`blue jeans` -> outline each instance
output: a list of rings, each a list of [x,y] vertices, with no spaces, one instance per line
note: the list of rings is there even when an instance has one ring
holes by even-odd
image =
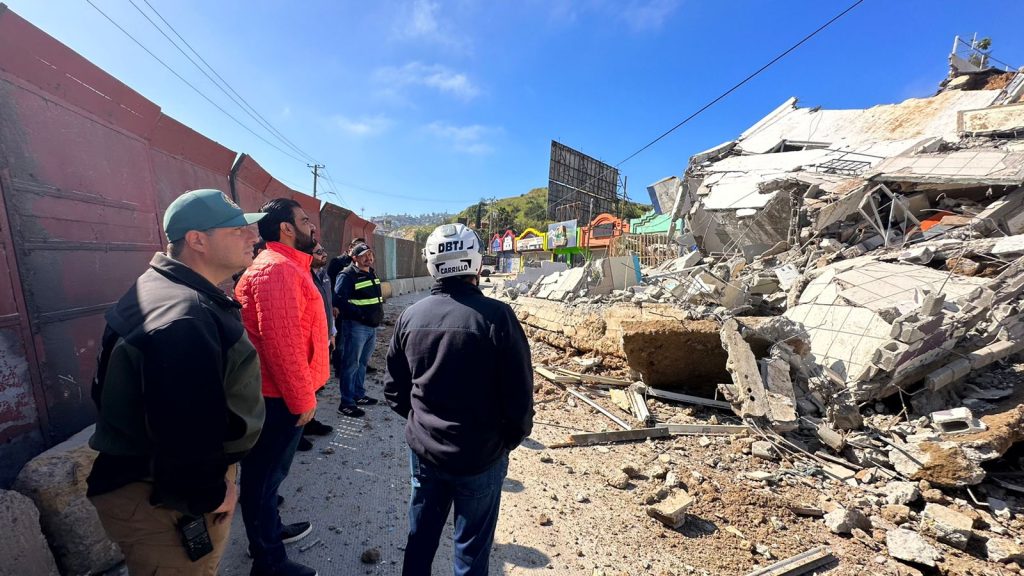
[[[403,576],[429,576],[441,534],[450,511],[454,502],[454,576],[486,576],[499,512],[502,485],[508,469],[508,457],[507,452],[485,471],[469,476],[459,476],[446,473],[423,461],[410,450],[411,481],[412,485],[409,515],[409,533],[404,557]]]
[[[253,566],[264,570],[269,569],[284,561],[288,557],[281,541],[282,524],[277,507],[278,489],[288,474],[303,428],[296,426],[298,415],[291,414],[281,398],[265,398],[266,414],[262,431],[254,447],[241,462],[241,474],[239,502],[253,560]]]
[[[377,328],[370,327],[355,321],[345,321],[343,325],[344,339],[344,352],[342,356],[342,367],[343,371],[339,378],[341,398],[340,406],[355,406],[355,402],[366,395],[364,383],[367,365],[375,348]]]

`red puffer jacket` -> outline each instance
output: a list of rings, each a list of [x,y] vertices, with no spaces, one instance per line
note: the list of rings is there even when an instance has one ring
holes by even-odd
[[[312,256],[277,242],[268,242],[267,249],[260,253],[239,280],[235,291],[237,300],[242,304],[242,321],[259,355],[262,379],[262,392],[265,397],[283,398],[291,413],[300,415],[316,406],[315,392],[324,385],[329,377],[327,326],[323,300],[311,277],[310,270]]]

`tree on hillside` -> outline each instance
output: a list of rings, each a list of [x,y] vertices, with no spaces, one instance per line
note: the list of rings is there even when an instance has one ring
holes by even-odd
[[[516,216],[507,206],[500,204],[494,204],[489,208],[488,215],[488,219],[491,233],[500,233],[507,229],[515,227]]]

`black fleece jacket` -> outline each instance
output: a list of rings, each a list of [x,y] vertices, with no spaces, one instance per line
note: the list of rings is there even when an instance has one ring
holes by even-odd
[[[518,446],[531,431],[533,418],[533,374],[528,341],[516,315],[506,303],[484,296],[478,288],[457,277],[434,284],[430,296],[406,309],[397,321],[387,357],[385,397],[392,410],[407,419],[406,438],[412,450],[421,458],[452,474],[471,475],[486,469],[502,455]]]
[[[148,269],[106,315],[107,322],[92,390],[98,413],[96,430],[89,444],[100,452],[87,479],[89,496],[110,492],[134,481],[153,482],[152,503],[190,514],[209,513],[220,505],[226,493],[225,476],[228,466],[240,460],[253,446],[260,433],[265,415],[258,356],[240,321],[239,304],[189,267],[162,254],[155,254]]]

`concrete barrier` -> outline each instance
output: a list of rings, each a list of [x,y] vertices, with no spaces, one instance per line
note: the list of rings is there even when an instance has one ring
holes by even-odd
[[[0,541],[0,576],[55,576],[59,574],[54,558],[40,529],[39,513],[31,500],[15,491],[0,490],[0,529],[5,536]]]
[[[428,289],[433,283],[433,279],[429,277],[403,278],[382,282],[382,295],[385,300],[399,296]]]
[[[96,511],[86,497],[86,480],[97,453],[86,444],[95,427],[89,426],[62,443],[41,454],[26,464],[19,474],[13,488],[31,499],[39,511],[40,523],[62,574],[94,574],[104,572],[122,560],[120,549],[109,539],[103,529]]]

